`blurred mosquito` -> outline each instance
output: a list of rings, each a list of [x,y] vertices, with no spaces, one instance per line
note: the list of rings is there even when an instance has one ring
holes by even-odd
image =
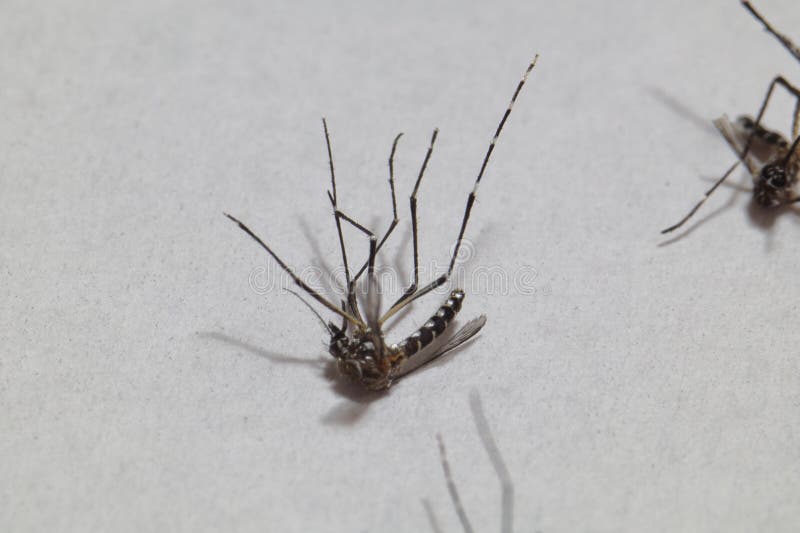
[[[771,82],[756,118],[741,115],[734,123],[724,116],[715,120],[714,124],[739,158],[712,186],[686,216],[677,223],[663,230],[662,235],[679,228],[692,217],[709,197],[733,172],[740,163],[744,164],[753,179],[753,197],[757,205],[766,208],[772,208],[800,202],[800,196],[793,191],[800,177],[800,154],[798,150],[800,127],[800,90],[789,82],[779,74]],[[760,124],[774,90],[777,86],[781,86],[796,99],[792,122],[791,140],[787,140],[781,133],[764,127]],[[786,36],[776,31],[748,1],[742,1],[742,5],[764,26],[765,30],[778,39],[781,44],[800,62],[800,49]]]
[[[511,533],[513,529],[513,516],[514,492],[512,480],[495,441],[485,415],[479,394],[473,390],[469,395],[470,406],[472,413],[481,442],[493,466],[500,483],[501,491],[501,533]],[[447,457],[444,442],[441,435],[437,435],[441,462],[451,501],[465,533],[475,533],[465,511],[453,477]],[[437,532],[441,531],[432,508],[428,502],[423,499],[423,505],[428,515],[432,528]]]
[[[485,316],[480,316],[468,322],[440,347],[426,357],[414,357],[444,332],[461,309],[465,294],[462,289],[454,289],[435,314],[416,331],[399,343],[387,344],[384,339],[383,326],[387,320],[414,301],[446,283],[452,274],[465,231],[481,180],[497,140],[519,94],[537,60],[538,54],[529,65],[518,84],[489,145],[472,190],[467,199],[465,210],[448,269],[444,274],[420,288],[418,279],[417,194],[439,131],[434,130],[412,193],[409,199],[413,242],[413,282],[384,314],[380,313],[380,294],[375,273],[376,255],[397,226],[398,220],[394,180],[394,157],[401,134],[395,137],[388,160],[393,219],[380,241],[373,232],[347,215],[339,208],[331,145],[327,122],[322,119],[331,177],[331,189],[328,194],[333,211],[345,273],[348,298],[338,306],[326,299],[302,280],[272,249],[244,224],[230,214],[224,213],[262,247],[305,293],[343,319],[340,327],[331,322],[327,322],[315,311],[330,335],[329,352],[335,359],[340,373],[362,384],[371,391],[389,388],[393,382],[464,343],[477,334],[486,322]],[[367,261],[351,276],[342,229],[344,220],[369,238],[369,252]],[[360,310],[356,295],[356,283],[366,269],[367,283],[364,315]]]

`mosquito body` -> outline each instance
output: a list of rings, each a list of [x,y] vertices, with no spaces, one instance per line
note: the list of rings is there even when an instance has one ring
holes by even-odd
[[[715,120],[714,124],[737,155],[738,159],[713,185],[683,219],[661,232],[664,234],[679,228],[692,217],[717,188],[730,176],[740,163],[746,167],[753,180],[753,197],[756,204],[764,208],[773,208],[800,202],[800,196],[793,190],[800,176],[800,155],[798,149],[800,126],[800,90],[780,75],[773,78],[755,120],[748,116],[741,116],[732,124],[725,116]],[[761,122],[775,88],[781,86],[795,98],[795,107],[792,120],[791,141],[778,132],[763,126]],[[744,0],[742,4],[764,27],[774,37],[800,62],[800,50],[789,38],[775,30],[748,1]]]
[[[335,359],[340,373],[360,383],[370,390],[384,390],[398,379],[459,346],[477,334],[486,322],[485,316],[480,316],[468,322],[432,353],[422,356],[421,352],[446,331],[461,308],[465,295],[462,289],[454,289],[436,312],[416,331],[400,342],[389,344],[385,341],[383,327],[386,321],[414,301],[446,283],[452,274],[481,179],[502,129],[520,92],[537,60],[537,55],[529,65],[519,83],[489,145],[473,188],[468,197],[463,218],[447,271],[426,285],[419,286],[417,195],[425,170],[432,154],[438,131],[434,130],[412,193],[409,198],[413,244],[413,282],[384,314],[380,313],[380,292],[375,274],[376,255],[399,223],[394,181],[394,157],[401,134],[395,136],[388,162],[393,219],[386,231],[380,239],[370,230],[343,212],[339,207],[330,138],[325,118],[323,122],[331,179],[331,188],[328,193],[334,216],[346,279],[347,299],[338,306],[326,299],[302,280],[272,249],[244,224],[231,215],[225,214],[262,247],[305,293],[342,319],[341,326],[327,322],[315,311],[330,335],[329,352]],[[369,238],[369,253],[367,261],[353,275],[350,268],[342,228],[342,222],[348,223]],[[367,274],[365,303],[363,314],[356,296],[357,282],[365,270]]]
[[[420,328],[401,342],[387,345],[380,330],[367,329],[356,327],[351,337],[346,334],[347,320],[340,329],[332,324],[328,324],[332,334],[328,352],[336,359],[338,369],[342,374],[362,383],[369,389],[380,390],[389,387],[394,379],[402,376],[405,372],[405,366],[409,359],[429,345],[437,336],[444,332],[460,309],[465,295],[463,290],[456,289],[433,316]],[[486,320],[482,315],[470,322],[442,348],[437,351],[431,360],[465,342],[482,328]]]
[[[714,124],[734,151],[738,154],[743,153],[748,142],[750,143],[747,163],[749,171],[753,177],[753,198],[758,205],[765,208],[772,208],[799,201],[793,189],[797,183],[800,170],[800,157],[793,152],[791,144],[781,133],[766,128],[756,123],[752,117],[742,115],[732,124],[725,116],[715,120]]]

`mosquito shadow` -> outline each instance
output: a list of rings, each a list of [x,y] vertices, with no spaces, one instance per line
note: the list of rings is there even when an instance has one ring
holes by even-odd
[[[335,361],[328,361],[323,370],[323,376],[330,384],[331,388],[336,394],[345,398],[345,400],[332,408],[320,419],[324,425],[341,426],[353,426],[365,416],[369,407],[372,403],[388,396],[388,391],[370,391],[361,384],[347,379],[339,373]]]
[[[755,200],[751,200],[748,206],[748,214],[751,225],[765,232],[767,236],[765,247],[767,252],[772,251],[773,245],[773,228],[777,219],[785,214],[793,214],[795,222],[800,222],[800,212],[795,205],[784,205],[771,208],[765,208],[758,205]]]
[[[800,223],[800,210],[797,205],[783,205],[772,208],[764,208],[758,205],[752,197],[748,203],[747,210],[750,221],[753,226],[766,231],[771,231],[777,219],[785,214],[791,214],[795,215],[795,221]],[[723,186],[734,190],[752,195],[753,191],[752,187],[744,184],[744,182],[736,183],[724,182]],[[704,181],[715,182],[718,178],[708,177],[703,177]]]
[[[347,400],[335,406],[321,418],[321,422],[326,425],[343,426],[352,426],[359,422],[366,414],[370,405],[388,397],[389,390],[375,391],[370,391],[361,384],[345,379],[339,372],[334,361],[328,361],[323,370],[323,375],[330,383],[333,391]],[[402,386],[397,384],[407,379],[408,375],[417,373],[425,367],[436,367],[445,364],[456,356],[460,351],[473,342],[474,338],[443,355],[432,360],[423,360],[409,371],[407,375],[396,381],[394,387]],[[445,338],[439,339],[427,347],[428,353],[433,354],[443,342],[447,340],[446,335]]]
[[[326,362],[323,358],[312,359],[290,356],[269,351],[255,345],[219,332],[197,332],[199,338],[211,339],[229,344],[264,358],[274,363],[285,364],[303,365],[318,368],[322,368]]]
[[[357,423],[366,413],[370,403],[386,395],[386,391],[374,392],[366,390],[363,386],[347,381],[339,373],[334,362],[323,358],[311,359],[296,357],[274,353],[252,344],[219,332],[197,332],[199,337],[218,341],[229,344],[264,358],[274,363],[300,365],[307,366],[318,369],[326,380],[331,383],[332,391],[347,399],[333,408],[322,417],[322,423],[327,425],[344,426],[351,426]]]
[[[433,533],[443,533],[443,531],[439,525],[436,516],[432,507],[430,503],[427,499],[421,499],[422,505],[428,519],[429,524]]]
[[[321,249],[318,238],[318,231],[314,231],[303,216],[298,216],[298,223],[305,238],[311,247],[313,256],[312,261],[318,265],[322,270],[326,278],[336,285],[325,290],[332,290],[335,294],[342,295],[346,294],[346,290],[339,280],[334,274],[334,270],[328,262],[324,259],[325,255]]]
[[[752,199],[748,206],[748,214],[752,225],[766,231],[771,231],[777,219],[785,214],[792,214],[796,217],[800,217],[800,212],[796,205],[784,205],[771,208],[764,208],[760,206]]]
[[[717,138],[719,137],[717,130],[713,126],[712,122],[699,114],[687,106],[675,97],[659,87],[653,86],[646,86],[647,92],[659,102],[671,111],[688,122],[692,124],[697,128]]]

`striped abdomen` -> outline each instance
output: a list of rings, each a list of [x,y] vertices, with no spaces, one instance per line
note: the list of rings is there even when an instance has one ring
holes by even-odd
[[[776,147],[780,149],[789,149],[789,143],[781,134],[763,127],[761,124],[756,125],[755,121],[750,116],[740,116],[737,120],[738,125],[743,129],[746,135],[752,135],[757,139],[759,139],[768,145]]]
[[[428,345],[440,334],[444,331],[455,316],[461,309],[463,301],[465,295],[463,290],[459,289],[455,289],[451,293],[448,299],[426,323],[415,332],[397,345],[397,346],[406,357],[410,357],[421,350]]]

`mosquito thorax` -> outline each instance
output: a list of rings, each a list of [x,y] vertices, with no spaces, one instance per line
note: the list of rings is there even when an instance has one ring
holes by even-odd
[[[379,347],[380,343],[369,329],[356,328],[351,337],[347,336],[344,331],[334,326],[331,330],[332,334],[328,352],[336,359],[338,369],[341,374],[355,381],[362,383],[368,388],[374,390],[381,390],[390,386],[391,382],[389,376],[391,369],[391,363],[384,355]]]

